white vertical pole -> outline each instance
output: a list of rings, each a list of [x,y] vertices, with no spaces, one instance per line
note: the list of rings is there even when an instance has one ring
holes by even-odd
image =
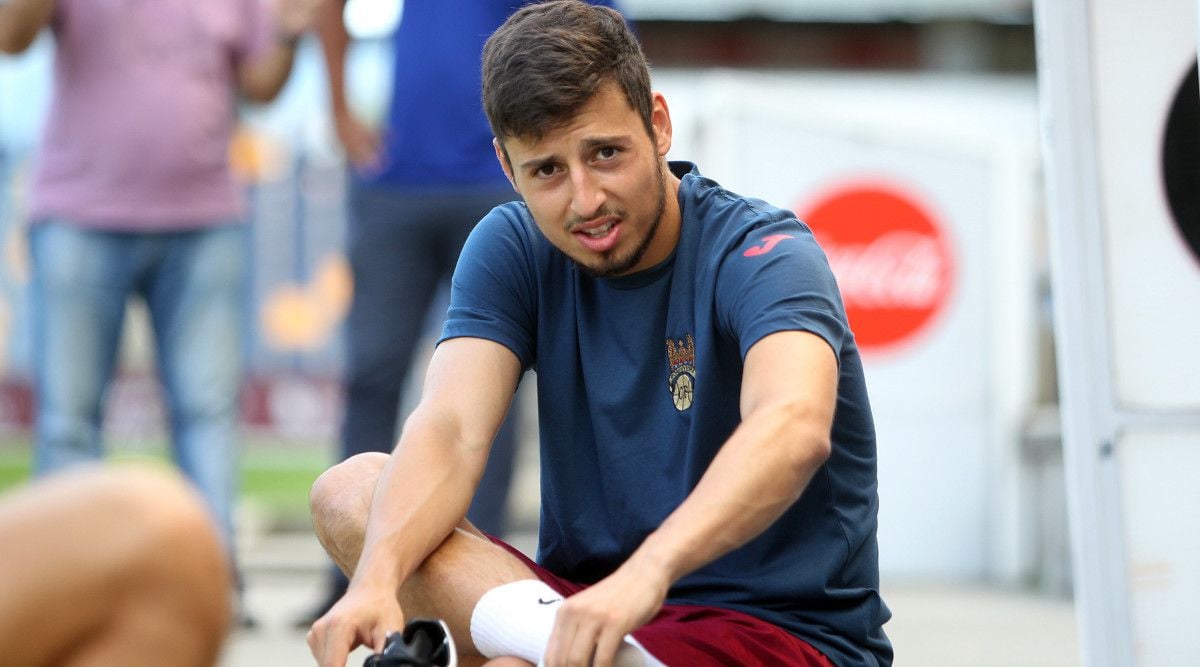
[[[1117,422],[1111,389],[1110,342],[1106,326],[1105,270],[1101,219],[1100,178],[1097,166],[1089,10],[1088,0],[1036,0],[1035,8],[1051,267],[1059,374],[1076,608],[1084,665],[1134,665],[1134,644],[1118,488],[1118,472],[1114,449]]]

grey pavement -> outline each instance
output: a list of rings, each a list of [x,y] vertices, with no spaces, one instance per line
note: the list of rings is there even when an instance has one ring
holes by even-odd
[[[1071,600],[1024,590],[1013,590],[977,584],[884,584],[884,597],[895,615],[886,628],[895,646],[898,665],[1004,667],[1013,665],[1057,667],[1080,664]],[[299,531],[245,535],[240,548],[247,588],[246,605],[261,623],[256,630],[235,632],[228,642],[219,667],[266,667],[315,664],[305,644],[304,631],[291,628],[290,621],[319,597],[326,560],[313,535]],[[532,536],[523,535],[512,541],[527,553],[532,546]],[[352,654],[349,665],[358,667],[369,653],[361,649]]]

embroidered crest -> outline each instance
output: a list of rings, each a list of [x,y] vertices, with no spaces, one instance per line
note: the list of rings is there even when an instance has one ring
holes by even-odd
[[[695,365],[695,344],[692,334],[687,334],[685,338],[680,340],[666,339],[666,346],[667,355],[670,369],[668,383],[674,405],[678,411],[684,411],[692,407],[696,372]]]

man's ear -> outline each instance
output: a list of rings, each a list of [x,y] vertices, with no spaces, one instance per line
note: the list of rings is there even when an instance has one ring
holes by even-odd
[[[515,183],[512,167],[506,151],[498,138],[493,138],[493,145],[497,159],[514,190],[519,193]]]
[[[654,92],[652,97],[651,124],[654,129],[654,139],[659,157],[664,157],[668,152],[672,144],[672,125],[666,100],[660,92]]]

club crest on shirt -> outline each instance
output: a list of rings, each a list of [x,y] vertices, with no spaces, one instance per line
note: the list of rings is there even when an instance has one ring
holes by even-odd
[[[668,338],[666,342],[666,348],[670,371],[668,381],[669,388],[675,408],[680,412],[685,411],[692,406],[696,375],[695,362],[695,343],[692,335],[688,333],[684,339],[676,340]]]

